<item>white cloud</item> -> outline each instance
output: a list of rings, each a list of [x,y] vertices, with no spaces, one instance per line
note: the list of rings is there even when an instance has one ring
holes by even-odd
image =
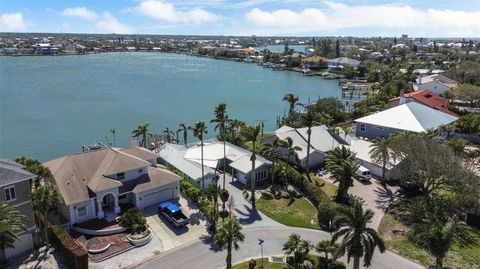
[[[25,21],[21,12],[16,12],[14,13],[3,13],[0,17],[0,31],[25,31],[27,28],[27,24]]]
[[[95,28],[100,31],[104,33],[111,33],[126,34],[130,34],[134,32],[134,29],[126,25],[121,23],[112,15],[108,12],[104,12],[102,16],[95,24]]]
[[[66,8],[61,14],[61,15],[71,17],[79,17],[85,19],[91,20],[95,20],[97,18],[97,14],[94,12],[89,10],[85,7],[76,7],[72,8]]]
[[[203,9],[197,8],[185,11],[177,9],[173,4],[169,3],[165,3],[161,1],[155,0],[148,0],[144,1],[141,1],[139,5],[133,9],[136,12],[145,15],[154,19],[161,20],[173,23],[194,24],[199,24],[218,21],[220,17],[213,13],[206,11]]]
[[[328,9],[323,11],[315,8],[308,8],[298,12],[287,9],[282,9],[271,11],[264,11],[256,7],[245,14],[247,24],[258,27],[252,29],[259,34],[288,34],[311,33],[337,33],[347,29],[356,29],[369,30],[376,29],[387,32],[404,32],[412,35],[437,36],[466,36],[480,36],[480,24],[478,20],[480,16],[480,11],[460,11],[431,9],[425,10],[416,9],[408,5],[402,5],[394,4],[349,6],[341,3],[330,1],[324,2]],[[376,31],[372,32],[372,36],[377,35]]]

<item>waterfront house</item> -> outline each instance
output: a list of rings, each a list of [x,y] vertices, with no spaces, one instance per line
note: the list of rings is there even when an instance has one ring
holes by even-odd
[[[341,73],[345,67],[346,66],[350,66],[354,68],[355,69],[357,69],[361,62],[357,60],[348,58],[346,57],[342,57],[338,58],[332,59],[328,61],[328,72],[335,73]]]
[[[101,219],[105,218],[111,222],[120,212],[120,204],[130,204],[138,208],[143,209],[149,206],[156,205],[163,201],[179,198],[179,183],[180,177],[165,169],[157,166],[157,155],[146,149],[137,147],[122,149],[106,147],[97,147],[93,149],[86,147],[85,151],[49,161],[43,164],[52,172],[54,182],[57,186],[63,199],[59,210],[62,216],[67,219],[70,225],[94,219]]]
[[[420,133],[425,132],[429,129],[437,130],[440,126],[450,124],[458,119],[456,116],[437,110],[416,102],[409,102],[404,104],[379,112],[355,120],[356,124],[356,134],[357,136],[371,139],[381,137],[388,138],[390,134],[402,131],[408,131],[414,133]]]
[[[319,56],[311,56],[309,57],[303,58],[301,61],[304,67],[309,69],[314,70],[322,69],[327,67],[327,62],[331,59]]]
[[[432,75],[419,77],[413,85],[414,91],[425,90],[430,90],[434,93],[438,95],[442,95],[448,90],[457,86],[458,82],[454,80],[448,78],[440,74],[434,74]]]
[[[403,94],[405,93],[401,92],[399,97],[392,98],[388,102],[388,107],[393,107],[410,102],[416,102],[424,105],[451,115],[456,116],[456,114],[448,109],[449,103],[448,99],[438,95],[429,90],[420,90],[409,93]]]
[[[310,154],[310,167],[318,167],[323,164],[325,156],[329,151],[343,145],[347,145],[347,136],[341,134],[329,129],[324,125],[319,126],[313,126],[311,129]],[[303,150],[297,151],[298,159],[293,156],[290,157],[289,162],[304,168],[307,166],[307,154],[308,142],[307,127],[294,129],[288,126],[283,126],[275,131],[275,136],[284,141],[288,136],[292,139],[294,146],[298,146]]]
[[[216,174],[222,173],[217,171],[222,170],[224,162],[227,168],[232,169],[232,175],[243,184],[246,184],[252,172],[252,165],[250,159],[252,152],[227,142],[225,146],[226,157],[224,159],[223,142],[214,140],[204,141],[203,152],[203,159],[205,179],[205,187],[210,185]],[[181,145],[171,144],[166,144],[161,146],[158,150],[160,161],[177,169],[188,179],[196,181],[199,187],[202,187],[201,180],[201,148],[199,143],[186,147]],[[272,163],[259,155],[256,155],[255,168],[255,178],[259,181],[267,179],[269,175],[268,170]]]
[[[36,175],[24,170],[22,165],[10,160],[0,160],[0,187],[1,191],[0,198],[0,202],[5,203],[13,207],[28,218],[25,223],[27,228],[26,231],[14,231],[19,238],[14,244],[14,248],[7,248],[5,253],[7,258],[9,258],[20,254],[33,248],[36,230],[34,215],[31,200],[31,181],[35,179]]]
[[[49,43],[39,43],[34,46],[35,51],[35,55],[54,55],[58,54],[59,50],[59,48]]]

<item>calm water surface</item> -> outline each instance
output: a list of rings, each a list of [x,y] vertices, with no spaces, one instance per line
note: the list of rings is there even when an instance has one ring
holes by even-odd
[[[161,132],[166,126],[177,131],[179,123],[186,122],[190,124],[200,120],[208,121],[212,118],[214,105],[226,101],[229,116],[253,123],[259,120],[266,120],[266,130],[274,130],[276,116],[283,114],[288,105],[281,99],[285,93],[292,91],[300,96],[301,101],[326,96],[340,96],[340,90],[336,82],[314,77],[305,77],[298,73],[265,69],[258,65],[208,59],[181,55],[157,53],[109,53],[93,55],[48,57],[0,57],[0,158],[12,158],[25,155],[45,160],[80,151],[81,145],[105,140],[106,135],[110,137],[109,128],[117,128],[117,146],[128,146],[131,132],[140,122],[149,121],[153,132]],[[213,128],[209,128],[209,136],[213,135]]]

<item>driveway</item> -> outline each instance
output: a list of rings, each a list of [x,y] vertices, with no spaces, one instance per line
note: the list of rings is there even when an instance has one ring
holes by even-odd
[[[268,217],[259,211],[253,210],[251,205],[244,197],[242,192],[244,185],[240,182],[236,180],[232,181],[232,176],[227,174],[226,177],[226,188],[229,192],[234,204],[234,213],[237,218],[241,224],[245,227],[285,227],[284,225],[279,223]],[[220,176],[219,184],[222,186],[223,175]],[[256,193],[258,199],[260,194]]]
[[[353,185],[349,189],[349,193],[359,197],[364,201],[364,207],[370,209],[375,213],[373,217],[372,222],[368,224],[373,229],[377,230],[382,219],[386,211],[390,205],[397,197],[399,187],[393,186],[388,186],[384,187],[380,184],[377,184],[375,179],[373,179],[369,182],[360,182],[356,180],[353,181]],[[325,179],[330,182],[334,182],[326,175]],[[334,184],[338,186],[338,182]]]

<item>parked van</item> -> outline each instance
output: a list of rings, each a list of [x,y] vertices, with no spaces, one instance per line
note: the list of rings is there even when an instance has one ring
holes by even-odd
[[[371,177],[371,171],[366,168],[362,166],[360,166],[357,170],[355,174],[354,178],[360,181],[370,181]]]

